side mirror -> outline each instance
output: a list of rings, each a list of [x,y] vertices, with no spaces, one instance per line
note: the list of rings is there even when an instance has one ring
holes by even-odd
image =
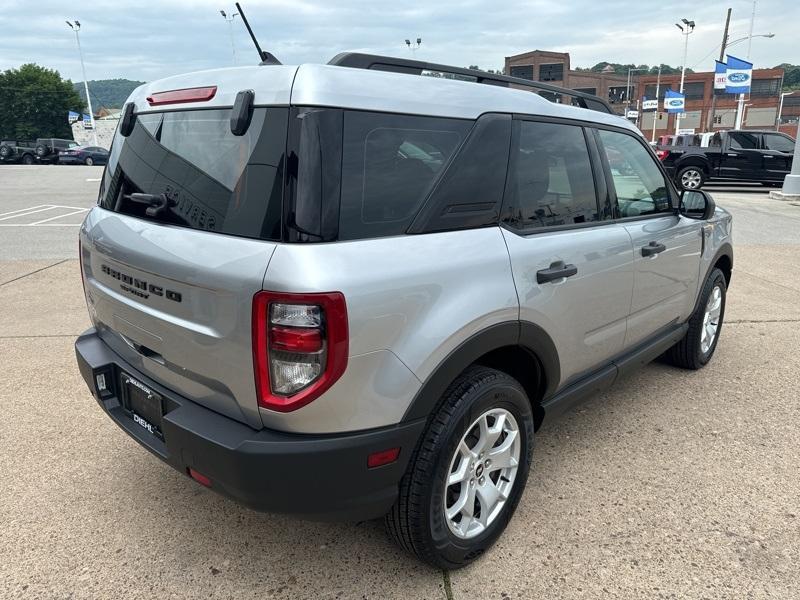
[[[696,190],[683,190],[680,201],[680,213],[686,217],[701,220],[706,220],[712,217],[716,209],[716,205],[711,195],[704,191]]]

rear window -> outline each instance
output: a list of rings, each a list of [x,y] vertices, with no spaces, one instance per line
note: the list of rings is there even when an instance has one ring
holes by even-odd
[[[145,219],[189,228],[260,239],[279,240],[281,235],[281,210],[285,145],[288,108],[256,108],[249,129],[243,136],[234,136],[230,131],[230,109],[178,111],[138,115],[134,129],[127,138],[116,133],[101,189],[100,204],[103,208]],[[165,208],[152,211],[152,203]],[[152,196],[132,196],[132,194],[148,194]]]
[[[346,111],[344,115],[339,239],[354,239],[404,234],[406,230],[447,164],[461,144],[472,125],[473,121],[390,114]]]

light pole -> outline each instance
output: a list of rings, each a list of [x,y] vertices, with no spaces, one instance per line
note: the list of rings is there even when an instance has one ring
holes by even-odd
[[[684,53],[681,72],[681,76],[679,93],[684,94],[684,85],[686,65],[688,54],[688,38],[695,28],[695,22],[684,18],[680,20],[684,24],[683,26],[677,23],[676,26],[681,30],[682,34],[685,38],[684,47]],[[680,117],[682,113],[676,113],[676,123],[675,134],[678,134],[680,126]],[[686,107],[684,98],[684,113]]]
[[[626,97],[625,116],[626,120],[628,117],[628,113],[630,105],[630,94],[631,76],[631,72],[644,71],[647,69],[639,68],[629,68],[628,70],[626,88]]]
[[[655,98],[656,96],[656,109],[653,118],[653,124],[651,138],[651,142],[655,142],[656,123],[658,118],[659,110],[658,105],[658,101],[660,89],[660,80],[662,67],[659,64],[658,71],[656,89]]]
[[[798,129],[797,129],[792,166],[790,174],[785,177],[781,193],[784,197],[788,196],[792,199],[800,198],[800,119],[798,119]]]
[[[219,11],[223,18],[227,21],[229,28],[229,32],[232,51],[233,57],[233,61],[234,67],[236,64],[236,53],[234,40],[233,27],[233,22],[236,17],[240,15],[237,13],[233,13],[232,15],[228,16],[224,10]]]
[[[94,145],[98,146],[97,136],[94,117],[89,90],[81,47],[79,37],[79,33],[81,26],[79,21],[75,20],[74,25],[70,21],[66,21],[67,25],[75,32],[79,53],[86,98],[88,106],[89,115],[92,128]]]
[[[412,56],[415,56],[416,51],[420,46],[422,42],[421,36],[416,38],[416,42],[414,45],[410,39],[405,39],[405,42],[407,46],[411,51],[412,52]]]
[[[735,125],[735,129],[741,129],[743,124],[743,118],[745,95],[744,93],[740,93],[737,107],[737,111]],[[753,34],[753,29],[756,11],[756,0],[754,0],[750,23],[748,36],[746,37],[748,44],[746,59],[749,63]]]

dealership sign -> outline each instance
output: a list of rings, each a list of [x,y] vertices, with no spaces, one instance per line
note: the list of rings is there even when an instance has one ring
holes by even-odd
[[[639,112],[640,111],[631,109],[627,111],[626,115],[628,119],[634,119],[638,118],[639,114]]]
[[[658,110],[658,99],[644,99],[642,103],[642,111],[654,110]]]
[[[725,90],[727,83],[727,66],[725,62],[715,61],[715,67],[714,90]]]
[[[683,113],[685,110],[685,95],[668,89],[665,94],[664,107],[669,113]]]
[[[726,74],[726,82],[725,89],[727,93],[749,93],[751,85],[752,71],[753,64],[735,57],[728,55]]]

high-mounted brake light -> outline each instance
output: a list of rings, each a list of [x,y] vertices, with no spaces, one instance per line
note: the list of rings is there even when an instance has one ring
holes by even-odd
[[[210,100],[215,96],[217,90],[217,86],[210,86],[206,87],[200,87],[156,92],[147,97],[147,102],[152,106],[181,103],[202,102]]]
[[[254,365],[258,402],[260,407],[281,412],[289,412],[304,406],[324,393],[345,371],[348,354],[348,324],[345,298],[340,292],[296,294],[263,291],[256,294],[253,299],[252,327]]]
[[[669,151],[665,150],[656,150],[656,154],[659,160],[662,161],[669,155]]]

